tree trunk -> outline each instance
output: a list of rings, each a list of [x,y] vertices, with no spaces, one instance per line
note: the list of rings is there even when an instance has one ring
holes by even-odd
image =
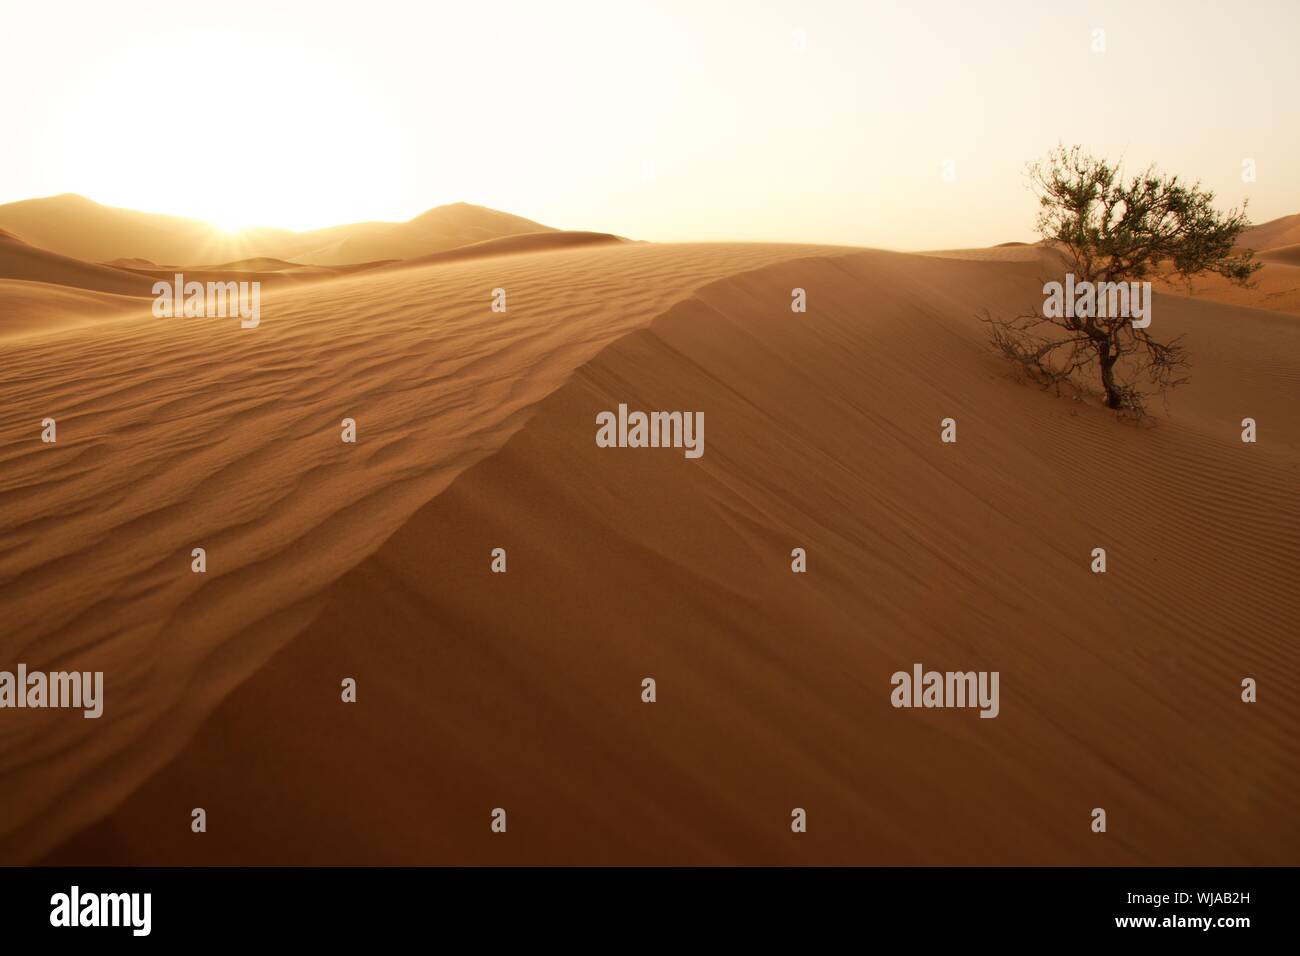
[[[1113,370],[1119,356],[1118,350],[1112,352],[1108,344],[1099,352],[1099,359],[1102,381],[1105,391],[1105,404],[1112,409],[1119,409],[1121,405],[1121,397],[1115,383]]]

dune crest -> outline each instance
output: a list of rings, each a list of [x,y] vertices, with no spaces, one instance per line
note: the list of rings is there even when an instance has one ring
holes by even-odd
[[[473,243],[453,249],[390,264],[390,268],[403,268],[437,263],[533,252],[545,252],[578,247],[617,244],[628,241],[620,237],[605,233],[582,231],[553,231],[549,232],[529,233],[503,238],[491,239]]]

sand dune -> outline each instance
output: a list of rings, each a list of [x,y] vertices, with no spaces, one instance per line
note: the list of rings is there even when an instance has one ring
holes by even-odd
[[[1300,314],[1300,214],[1280,218],[1250,228],[1243,233],[1237,245],[1238,249],[1253,249],[1264,266],[1255,276],[1249,287],[1243,288],[1217,276],[1196,277],[1191,283],[1158,283],[1156,288],[1169,293],[1254,308]]]
[[[1300,214],[1286,216],[1252,227],[1244,232],[1237,243],[1239,248],[1263,251],[1300,243]]]
[[[531,233],[473,243],[450,250],[391,264],[391,268],[417,267],[429,264],[532,252],[542,252],[589,246],[614,244],[628,241],[620,237],[605,233],[581,231],[552,231],[537,233]]]
[[[388,264],[383,262],[357,264],[348,266],[293,266],[288,268],[274,267],[275,260],[269,260],[273,267],[265,271],[243,267],[238,263],[207,267],[203,266],[167,266],[150,269],[139,268],[130,270],[153,281],[162,280],[173,285],[176,274],[182,274],[186,281],[196,281],[201,283],[238,281],[249,282],[258,281],[262,286],[271,288],[294,285],[353,274]],[[267,260],[248,260],[254,263]]]
[[[1300,263],[1293,263],[1294,254],[1290,251],[1298,246],[1284,248],[1258,256],[1265,263],[1248,286],[1243,287],[1216,275],[1201,275],[1190,281],[1153,280],[1153,290],[1174,296],[1187,297],[1256,309],[1300,314]],[[1059,279],[1069,267],[1063,253],[1039,244],[1018,244],[1004,243],[999,246],[922,252],[918,255],[942,258],[992,262],[1020,262],[1037,264],[1041,280]]]
[[[105,206],[71,193],[57,196],[0,205],[0,228],[14,231],[34,245],[74,258],[97,262],[143,259],[151,263],[207,263],[269,258],[329,266],[411,258],[499,237],[547,231],[551,228],[514,215],[466,203],[436,207],[408,221],[357,223],[298,233],[280,229],[250,228],[230,235],[203,221]]]
[[[1296,243],[1269,250],[1259,254],[1259,258],[1267,262],[1295,266],[1300,265],[1300,243]]]
[[[223,263],[193,266],[189,268],[214,271],[241,272],[275,272],[288,271],[302,268],[302,264],[264,256],[257,256]]]
[[[33,245],[75,258],[101,263],[116,259],[142,258],[157,263],[209,262],[236,259],[249,254],[253,245],[274,245],[289,241],[293,234],[283,230],[258,230],[235,237],[226,235],[207,222],[182,217],[154,214],[106,206],[73,193],[0,205],[0,227],[15,231]]]
[[[917,253],[919,255],[940,258],[993,262],[1016,263],[1033,263],[1045,266],[1053,272],[1057,272],[1066,264],[1063,255],[1058,251],[1038,243],[1031,244],[1021,243],[1002,243],[997,246],[929,251]]]
[[[18,279],[130,296],[144,296],[149,294],[152,283],[132,272],[82,261],[35,247],[11,235],[0,237],[0,279]]]
[[[132,312],[138,315],[151,314],[154,283],[160,279],[171,284],[179,271],[190,281],[207,282],[256,281],[271,288],[327,279],[363,271],[386,263],[371,263],[335,267],[305,266],[266,259],[254,259],[208,267],[158,266],[94,264],[34,247],[11,235],[0,238],[0,340],[94,324]],[[141,260],[116,260],[120,262],[145,262]]]
[[[132,313],[138,313],[149,308],[138,297],[93,291],[87,289],[0,278],[0,343],[22,336],[41,335],[55,331],[94,324]]]
[[[304,251],[296,257],[312,263],[330,265],[386,259],[406,259],[509,236],[553,231],[551,228],[514,215],[465,203],[458,203],[431,209],[406,223],[382,223],[340,227],[303,234]]]
[[[258,329],[246,331],[227,319],[155,319],[146,312],[90,328],[6,343],[0,391],[0,639],[4,659],[48,666],[64,660],[107,671],[107,693],[115,703],[98,722],[53,711],[9,711],[0,727],[0,775],[13,784],[0,790],[0,860],[27,859],[107,811],[179,750],[202,717],[316,614],[323,589],[362,559],[465,469],[500,448],[540,401],[612,339],[647,322],[700,285],[739,270],[820,250],[815,247],[616,245],[502,257],[266,290]],[[356,417],[361,441],[354,447],[340,443],[340,420]],[[200,545],[209,551],[208,574],[190,573],[190,551]],[[39,442],[40,421],[49,415],[58,421],[58,444]],[[490,312],[492,288],[509,290],[508,313]]]
[[[1263,255],[1264,265],[1253,277],[1249,286],[1241,287],[1221,277],[1212,275],[1197,277],[1190,282],[1156,282],[1154,288],[1175,295],[1235,305],[1300,315],[1300,265],[1288,264],[1284,258],[1273,258]]]
[[[395,260],[380,260],[331,266],[309,265],[268,257],[253,257],[225,263],[202,265],[161,267],[150,263],[142,269],[150,273],[183,271],[187,273],[207,272],[224,274],[233,273],[255,273],[263,275],[272,274],[301,277],[331,277],[353,273],[389,264]]]
[[[1300,850],[1291,807],[1300,776],[1294,581],[1300,564],[1300,503],[1293,494],[1300,430],[1291,411],[1300,373],[1300,330],[1289,316],[1162,295],[1155,315],[1189,338],[1196,374],[1149,430],[1119,425],[1103,410],[1017,385],[985,347],[975,309],[1016,310],[1039,299],[1041,263],[774,246],[654,246],[618,244],[372,273],[269,294],[256,333],[206,324],[122,323],[14,348],[6,359],[27,373],[0,383],[0,598],[7,608],[5,648],[35,663],[105,667],[112,706],[98,724],[47,712],[18,712],[1,747],[0,860],[48,859],[52,862],[435,862],[1282,863]],[[1002,714],[891,709],[888,675],[917,661],[939,668],[1000,670]],[[617,405],[706,411],[707,451],[597,449],[593,416]],[[39,446],[34,421],[61,414],[59,447]],[[1261,704],[1239,703],[1240,676],[1260,678]],[[189,547],[208,546],[209,574],[188,573]],[[338,420],[357,416],[361,443],[340,445]],[[1109,808],[1111,834],[1088,833],[1093,806]],[[1107,546],[1112,573],[1090,575],[1088,553]],[[1260,445],[1237,440],[1243,415],[1260,421]],[[508,837],[489,834],[488,812],[510,811]],[[208,809],[210,833],[189,833],[190,807]],[[789,813],[807,807],[810,832],[792,839]],[[488,291],[507,288],[509,313],[488,313]],[[959,420],[957,445],[937,441],[944,416]],[[339,681],[356,677],[360,702],[340,704]],[[789,312],[794,286],[809,290],[808,315]],[[508,548],[508,574],[489,573],[493,547]],[[809,574],[790,573],[789,553],[807,547]],[[639,702],[644,676],[658,679],[658,703]]]
[[[121,257],[102,263],[105,265],[118,268],[131,269],[155,269],[159,268],[159,264],[143,258],[137,257]]]

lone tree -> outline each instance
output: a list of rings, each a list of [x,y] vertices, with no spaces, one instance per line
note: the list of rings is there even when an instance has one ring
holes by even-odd
[[[1118,166],[1084,153],[1080,147],[1059,147],[1029,168],[1031,186],[1041,202],[1036,229],[1048,245],[1065,255],[1067,288],[1097,291],[1059,309],[1049,299],[1041,310],[1008,319],[994,318],[986,311],[981,318],[990,325],[992,345],[1043,387],[1076,386],[1097,368],[1107,407],[1141,416],[1145,402],[1138,383],[1145,379],[1161,393],[1186,382],[1187,360],[1181,336],[1161,343],[1148,332],[1149,315],[1135,326],[1129,296],[1146,294],[1146,309],[1150,310],[1149,285],[1140,285],[1152,278],[1190,280],[1193,275],[1215,273],[1243,286],[1260,267],[1252,252],[1234,256],[1233,245],[1249,224],[1244,206],[1222,215],[1211,206],[1214,194],[1195,183],[1187,185],[1150,167],[1125,182]]]

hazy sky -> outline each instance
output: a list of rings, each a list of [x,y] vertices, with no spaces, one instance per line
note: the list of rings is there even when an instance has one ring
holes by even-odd
[[[434,205],[465,199],[563,228],[592,229],[652,240],[730,239],[820,241],[902,248],[953,247],[1032,238],[1033,207],[1023,166],[1059,142],[1080,143],[1135,168],[1150,161],[1215,189],[1225,207],[1249,197],[1255,222],[1300,211],[1300,2],[925,2],[706,0],[367,2],[0,0],[0,202],[73,191],[107,204],[247,224],[308,228],[364,219],[404,220]],[[1257,181],[1242,182],[1244,159],[1254,159]]]

